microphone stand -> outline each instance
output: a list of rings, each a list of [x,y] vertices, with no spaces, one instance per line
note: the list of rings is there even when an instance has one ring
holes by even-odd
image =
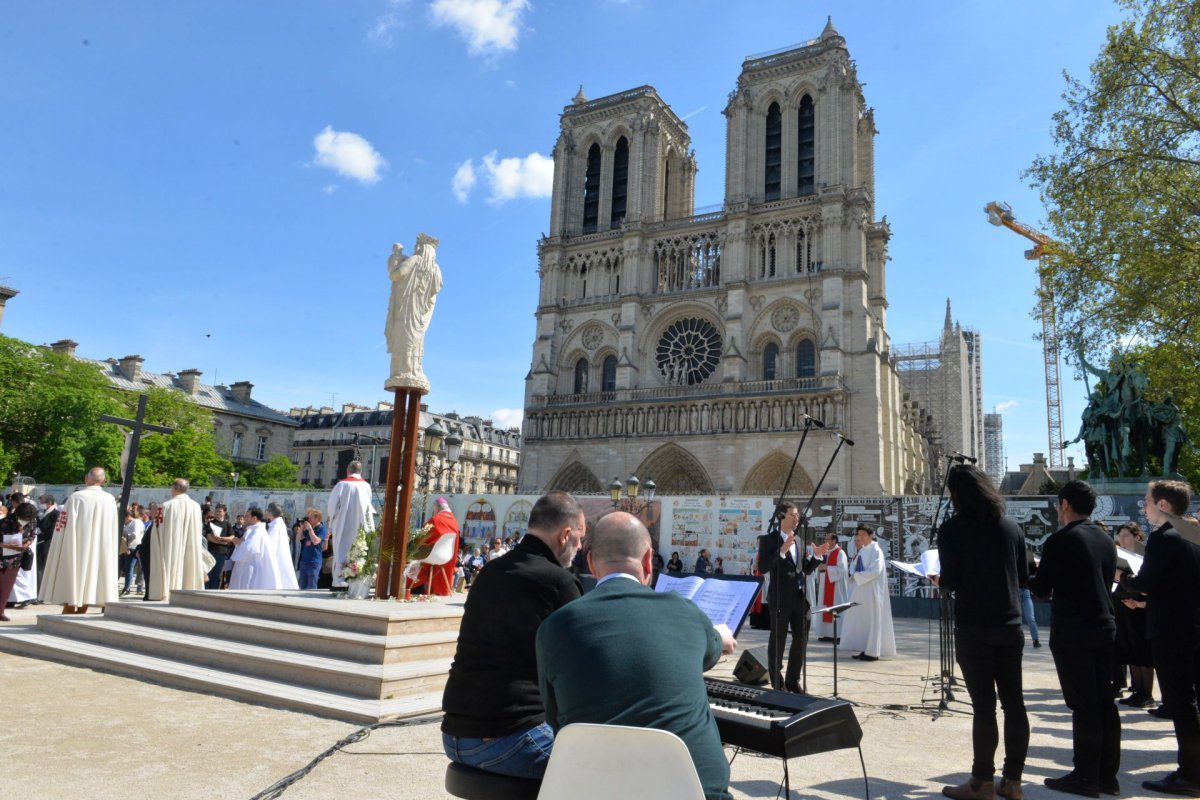
[[[953,628],[953,607],[948,593],[938,586],[939,604],[939,686],[941,696],[938,705],[939,712],[949,711],[949,703],[956,701],[951,685],[956,683],[954,671],[955,658]],[[954,455],[948,455],[946,468],[932,524],[929,541],[931,549],[936,547],[939,518],[945,496],[949,473],[957,459]]]

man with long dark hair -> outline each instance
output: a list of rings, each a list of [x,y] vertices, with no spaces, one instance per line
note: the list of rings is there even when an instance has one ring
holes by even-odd
[[[1090,517],[1096,503],[1096,493],[1086,482],[1075,480],[1066,483],[1058,492],[1058,516],[1061,527],[1045,541],[1038,573],[1029,580],[1029,589],[1040,598],[1053,595],[1050,646],[1066,704],[1071,711],[1074,752],[1073,770],[1065,776],[1045,778],[1044,784],[1053,790],[1090,797],[1119,793],[1117,774],[1120,758],[1120,721],[1112,689],[1112,666],[1116,626],[1111,591],[1112,578],[1116,569],[1116,552],[1111,539]]]
[[[941,566],[940,589],[954,592],[955,651],[973,707],[973,760],[970,780],[958,786],[943,787],[942,794],[955,800],[992,800],[997,794],[1011,800],[1022,800],[1021,780],[1029,743],[1030,729],[1023,699],[1021,661],[1024,643],[1019,589],[1028,581],[1024,538],[1016,523],[1004,516],[1005,504],[987,474],[972,465],[959,465],[951,469],[946,482],[955,514],[938,529],[938,541]],[[996,716],[997,696],[1003,708],[1005,755],[1000,783],[994,786],[995,754],[999,739]]]

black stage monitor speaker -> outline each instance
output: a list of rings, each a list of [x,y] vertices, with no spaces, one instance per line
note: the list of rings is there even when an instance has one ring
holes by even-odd
[[[735,679],[743,683],[753,685],[761,685],[768,682],[768,674],[767,647],[761,646],[754,648],[748,649],[743,652],[733,671]]]

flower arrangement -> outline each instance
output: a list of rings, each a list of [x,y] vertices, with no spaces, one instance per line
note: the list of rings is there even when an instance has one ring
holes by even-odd
[[[368,580],[373,578],[378,568],[378,555],[379,533],[360,527],[355,540],[351,546],[344,565],[340,572],[340,577],[345,581]]]

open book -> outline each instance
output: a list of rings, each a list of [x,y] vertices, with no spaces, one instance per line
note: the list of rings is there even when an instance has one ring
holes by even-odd
[[[923,578],[929,578],[940,574],[940,560],[937,548],[931,548],[922,553],[919,561],[911,564],[894,560],[890,560],[887,562],[897,569],[907,574]]]
[[[745,618],[751,605],[761,586],[761,579],[742,576],[716,576],[705,578],[694,576],[680,578],[661,573],[653,589],[659,592],[673,591],[694,602],[709,618],[714,625],[725,624],[736,636]]]

